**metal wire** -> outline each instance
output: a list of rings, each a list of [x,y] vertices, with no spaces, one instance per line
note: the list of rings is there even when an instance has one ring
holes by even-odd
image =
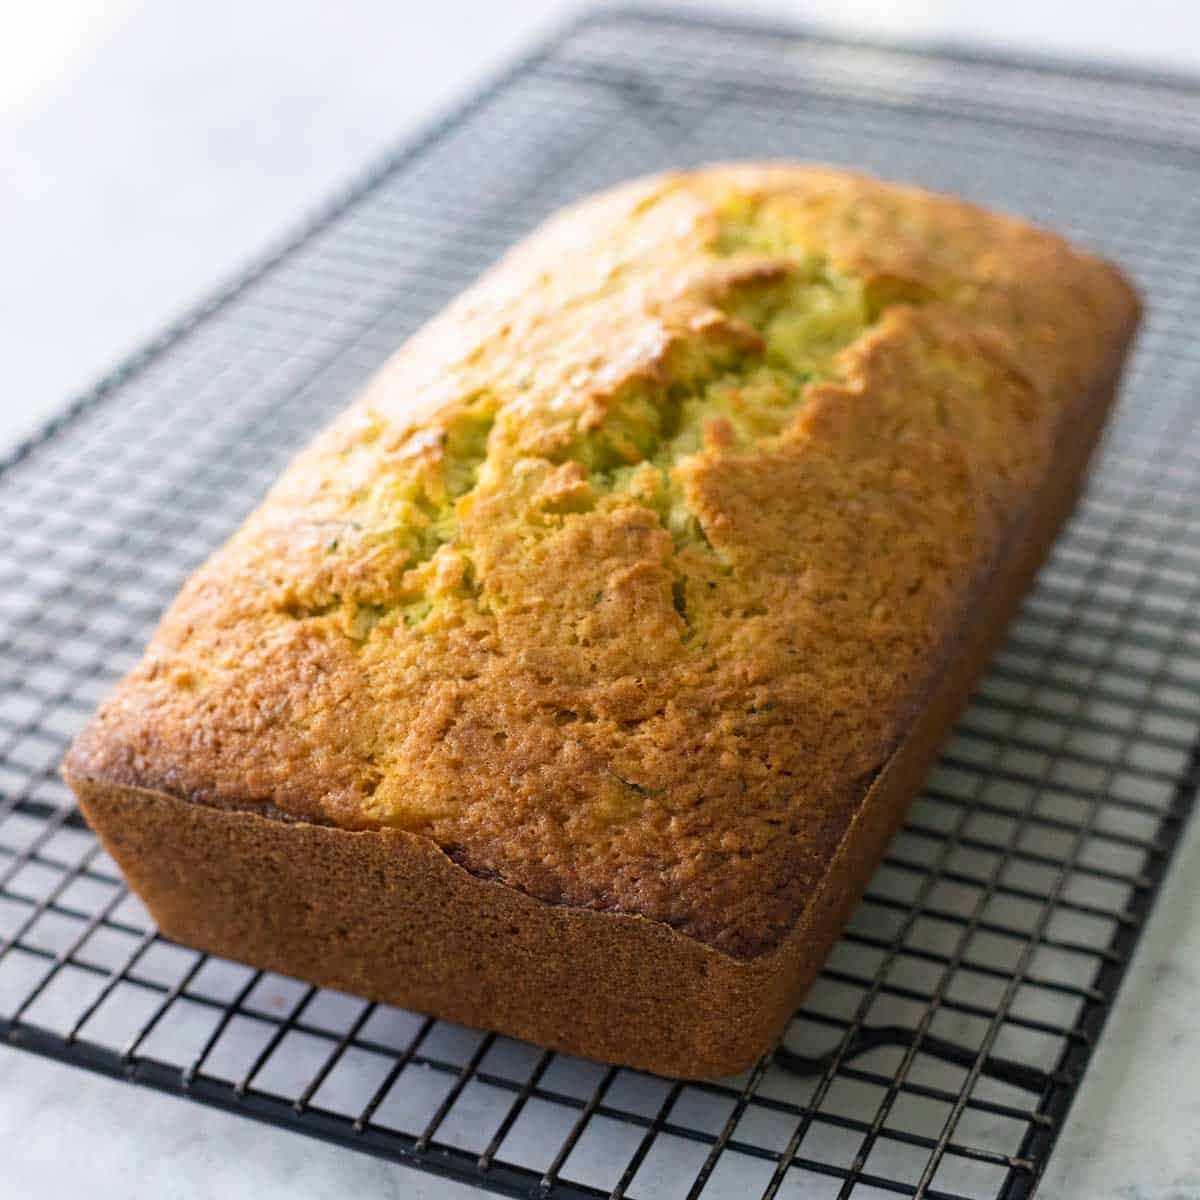
[[[1200,90],[1188,83],[833,42],[789,31],[662,14],[615,13],[583,21],[467,103],[103,383],[0,469],[0,1035],[17,1046],[521,1196],[1029,1196],[1048,1157],[1190,811],[1200,776],[1200,427],[1200,357],[1193,340],[1200,306]],[[205,957],[161,939],[85,826],[54,772],[66,742],[143,645],[157,615],[190,570],[246,513],[296,447],[346,401],[383,356],[527,228],[562,202],[624,176],[707,160],[757,156],[823,158],[954,191],[1046,222],[1124,262],[1146,294],[1150,314],[1106,454],[1091,486],[853,920],[776,1053],[739,1079],[687,1084],[594,1065]]]

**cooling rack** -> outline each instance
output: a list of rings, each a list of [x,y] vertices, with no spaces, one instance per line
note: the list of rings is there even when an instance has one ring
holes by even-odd
[[[570,28],[384,163],[310,225],[117,371],[2,467],[0,497],[0,1035],[14,1045],[519,1197],[1027,1197],[1050,1153],[1191,808],[1198,781],[1200,661],[1200,91],[1188,82],[845,43],[788,30],[681,15],[616,11],[592,16]],[[851,164],[973,198],[1038,219],[1122,261],[1146,294],[1150,312],[1106,452],[1087,493],[847,930],[776,1054],[740,1078],[694,1084],[610,1069],[200,955],[161,938],[91,835],[55,772],[66,742],[137,652],[180,581],[242,518],[289,457],[354,391],[385,355],[528,228],[563,202],[626,176],[711,159],[783,155]]]

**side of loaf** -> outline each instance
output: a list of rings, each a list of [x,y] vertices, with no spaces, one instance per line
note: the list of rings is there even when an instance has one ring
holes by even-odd
[[[860,894],[945,732],[1071,504],[1105,415],[1137,317],[1137,299],[1116,270],[1040,230],[948,198],[813,166],[736,165],[641,180],[576,205],[546,225],[398,352],[357,402],[301,455],[239,532],[187,583],[137,665],[76,741],[63,768],[84,812],[166,933],[206,950],[586,1055],[679,1075],[722,1075],[745,1067],[778,1033]]]

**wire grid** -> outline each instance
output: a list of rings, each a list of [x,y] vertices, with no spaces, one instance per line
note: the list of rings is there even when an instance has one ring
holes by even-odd
[[[626,12],[590,19],[549,45],[388,164],[299,238],[99,387],[71,418],[17,454],[0,479],[0,1031],[14,1044],[519,1196],[1025,1197],[1045,1163],[1190,807],[1197,781],[1200,552],[1200,348],[1200,93],[1182,85],[841,44],[790,32]],[[348,398],[389,351],[531,225],[567,199],[631,174],[716,158],[790,156],[849,163],[1026,213],[1123,261],[1146,293],[1151,311],[1102,466],[851,923],[776,1054],[739,1079],[687,1084],[589,1063],[201,955],[162,939],[82,821],[55,771],[66,742],[144,643],[160,610],[203,556],[234,528],[297,447]]]

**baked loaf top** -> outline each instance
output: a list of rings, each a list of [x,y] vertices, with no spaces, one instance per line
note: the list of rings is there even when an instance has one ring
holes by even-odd
[[[1136,299],[1116,270],[1044,232],[945,197],[817,167],[723,166],[635,182],[566,209],[403,347],[356,402],[297,459],[244,527],[187,583],[137,666],[75,744],[67,767],[73,774],[353,829],[397,827],[429,837],[464,868],[552,902],[644,915],[742,958],[770,950],[791,928],[869,783],[905,731],[942,664],[1020,508],[1044,474],[1087,393],[1110,377],[1136,318]]]

